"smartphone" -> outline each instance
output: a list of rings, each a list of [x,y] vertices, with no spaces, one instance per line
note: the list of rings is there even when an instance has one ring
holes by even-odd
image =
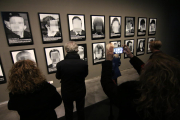
[[[118,47],[114,48],[114,51],[112,51],[116,54],[120,54],[123,53],[123,47]]]

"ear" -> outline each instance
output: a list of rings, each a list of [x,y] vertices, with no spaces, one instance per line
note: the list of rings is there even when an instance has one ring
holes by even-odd
[[[4,21],[4,22],[7,28],[10,29],[10,22],[5,20]]]
[[[26,24],[25,26],[24,24],[24,31],[27,27]]]

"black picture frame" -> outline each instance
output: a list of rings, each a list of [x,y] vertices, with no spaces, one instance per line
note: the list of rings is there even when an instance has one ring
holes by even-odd
[[[32,49],[28,49],[14,50],[10,51],[11,56],[12,60],[12,62],[14,65],[17,61],[22,60],[27,60],[28,59],[33,61],[36,62],[37,65],[37,62],[35,50],[33,47]]]
[[[134,39],[126,39],[128,40],[124,40],[124,44],[128,46],[132,54],[134,54]],[[124,59],[128,58],[126,54],[124,54]],[[131,43],[132,43],[132,44],[131,45]]]
[[[121,47],[121,40],[118,40],[114,41],[109,41],[110,44],[111,42],[114,46],[114,48]],[[121,54],[120,52],[119,57],[121,60]]]
[[[149,37],[147,41],[147,54],[151,54],[152,52],[150,50],[149,43],[150,41],[154,41],[155,39],[155,37]]]
[[[28,12],[1,12],[2,18],[3,23],[6,36],[7,42],[9,46],[15,46],[26,45],[30,45],[34,44],[33,41],[31,29],[29,18]]]
[[[0,60],[0,84],[6,83],[7,82],[5,74],[1,60],[1,57]]]
[[[109,37],[110,39],[115,38],[120,38],[121,36],[121,26],[122,24],[121,23],[122,19],[121,21],[121,16],[109,16]]]
[[[99,42],[97,43],[92,43],[92,53],[93,65],[99,64],[103,62],[104,60],[105,62],[106,54],[106,43],[104,42]]]
[[[124,29],[125,27],[125,31],[124,34],[125,32],[125,37],[133,37],[135,34],[135,17],[127,17],[126,15],[125,20],[125,25]]]
[[[147,17],[138,17],[138,23],[137,32],[137,36],[145,36],[146,35],[147,25]]]
[[[78,46],[78,53],[80,57],[80,59],[84,60],[84,61],[88,62],[87,53],[87,45],[85,44],[77,44]]]
[[[156,34],[157,22],[157,18],[149,18],[149,24],[148,31],[148,35],[155,35]]]
[[[67,14],[68,24],[69,33],[69,37],[70,41],[85,41],[86,39],[86,32],[85,19],[85,15],[83,14]]]
[[[144,38],[139,38],[137,39],[136,50],[136,56],[144,55],[145,53],[145,43],[146,39]]]
[[[56,67],[57,63],[63,60],[64,60],[65,55],[64,52],[64,46],[54,46],[52,47],[44,47],[44,50],[46,62],[47,70],[48,74],[56,73],[57,69]]]
[[[90,15],[91,27],[91,36],[92,40],[103,39],[105,38],[105,16],[103,15]]]
[[[63,42],[62,31],[61,27],[60,14],[58,13],[43,13],[39,12],[38,15],[40,28],[42,39],[43,44],[50,43],[61,43]]]

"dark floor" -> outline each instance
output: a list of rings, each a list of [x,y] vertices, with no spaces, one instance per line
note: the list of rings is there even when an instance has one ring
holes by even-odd
[[[108,120],[108,118],[110,115],[110,104],[109,99],[105,99],[107,100],[104,100],[93,105],[89,106],[85,108],[85,114],[86,120]],[[117,120],[118,114],[118,108],[116,106],[112,105],[112,107],[113,115],[114,119],[111,118],[110,120]],[[77,113],[75,112],[73,113],[73,117],[74,119],[72,120],[78,120],[77,117]],[[57,120],[65,120],[65,117],[62,117]]]

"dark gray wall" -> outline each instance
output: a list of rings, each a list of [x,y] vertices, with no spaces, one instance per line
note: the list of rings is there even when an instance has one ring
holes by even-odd
[[[57,87],[61,87],[59,81],[55,79],[55,74],[48,74],[47,71],[45,57],[43,47],[48,47],[55,46],[64,45],[64,43],[69,41],[68,27],[67,18],[67,14],[85,14],[86,32],[86,41],[81,41],[77,44],[83,43],[87,43],[88,54],[89,74],[87,79],[95,77],[101,75],[101,65],[92,65],[92,43],[97,42],[104,42],[108,43],[113,40],[121,40],[123,45],[125,39],[135,39],[135,47],[137,38],[146,38],[150,37],[147,35],[143,37],[137,37],[137,27],[138,17],[147,17],[149,22],[149,18],[157,18],[157,31],[155,36],[150,36],[162,41],[163,45],[162,50],[166,53],[175,55],[169,48],[175,49],[171,38],[172,36],[172,31],[167,30],[172,26],[168,26],[169,22],[168,16],[172,12],[166,10],[166,2],[151,0],[146,1],[144,0],[50,0],[0,0],[0,11],[7,11],[28,12],[34,43],[34,45],[18,46],[10,47],[8,46],[3,26],[2,18],[0,16],[0,36],[1,34],[0,43],[0,54],[4,68],[5,72],[6,78],[8,78],[8,72],[12,65],[11,57],[9,51],[14,50],[22,49],[35,48],[37,57],[38,65],[46,77],[48,81],[53,80],[54,81],[53,85]],[[40,30],[38,16],[37,12],[54,13],[60,13],[62,31],[63,37],[63,43],[46,44],[42,44],[42,40]],[[105,39],[101,40],[91,40],[90,15],[105,15],[105,24],[106,34]],[[109,15],[122,16],[122,37],[118,39],[109,39]],[[124,38],[124,30],[125,16],[131,16],[136,17],[135,32],[135,37]],[[8,92],[6,88],[8,84],[0,84],[0,102],[8,100]],[[121,60],[122,64],[120,67],[121,71],[132,67],[129,62],[129,59],[125,59],[123,54]],[[150,54],[146,54],[139,57],[145,62],[149,59]],[[146,43],[147,46],[147,40]]]

